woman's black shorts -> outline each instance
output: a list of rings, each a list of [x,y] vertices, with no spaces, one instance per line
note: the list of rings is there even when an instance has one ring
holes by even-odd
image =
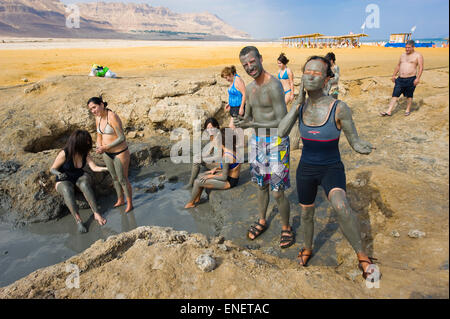
[[[230,115],[233,117],[238,117],[240,108],[240,106],[236,107],[230,107]]]
[[[296,183],[299,203],[305,205],[310,205],[314,203],[316,197],[318,185],[321,185],[325,191],[327,198],[330,191],[334,188],[340,188],[346,191],[346,179],[344,166],[342,162],[328,165],[313,165],[304,163],[300,161],[296,173]]]

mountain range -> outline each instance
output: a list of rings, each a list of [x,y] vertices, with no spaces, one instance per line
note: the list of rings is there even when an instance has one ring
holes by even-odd
[[[204,39],[209,40],[248,39],[252,37],[248,34],[234,28],[215,15],[207,12],[199,13],[176,13],[164,7],[153,7],[146,4],[111,2],[107,3],[103,2],[80,3],[76,5],[79,11],[79,28],[72,28],[66,27],[66,20],[76,12],[69,9],[59,0],[0,0],[0,35],[19,37],[108,38],[133,39]]]

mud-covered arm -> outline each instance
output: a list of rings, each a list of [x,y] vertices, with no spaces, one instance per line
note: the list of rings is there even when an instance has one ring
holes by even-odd
[[[297,98],[294,102],[288,114],[281,120],[279,125],[278,128],[278,136],[280,137],[284,137],[288,135],[296,122],[299,116],[299,114],[300,106],[304,104],[306,96],[306,92],[304,89],[303,82],[301,82],[300,86],[300,90],[299,94]]]
[[[66,175],[58,170],[64,164],[65,160],[65,152],[63,151],[61,151],[57,156],[53,164],[50,169],[50,173],[60,178],[62,178]]]
[[[344,132],[347,139],[351,147],[357,152],[363,154],[370,154],[374,147],[370,143],[363,140],[359,137],[352,117],[352,113],[350,108],[344,102],[340,101],[337,107],[336,112],[337,122],[340,126]]]
[[[101,167],[96,164],[95,163],[92,158],[92,157],[88,155],[86,159],[87,162],[89,166],[93,172],[104,172],[108,171],[107,167]]]
[[[117,137],[114,141],[109,144],[103,147],[107,150],[119,145],[125,141],[125,137],[120,119],[117,115],[113,114],[115,115],[111,118],[111,125],[117,135]]]
[[[339,66],[336,65],[336,69],[335,69],[336,71],[334,73],[334,77],[330,78],[328,82],[329,86],[331,87],[333,85],[337,84],[339,81],[340,75],[340,71]]]
[[[228,163],[224,163],[223,166],[223,168],[221,169],[219,174],[211,174],[202,176],[200,179],[203,182],[207,180],[208,179],[213,179],[221,181],[226,181],[228,176],[229,170],[230,170],[229,168],[230,164]]]

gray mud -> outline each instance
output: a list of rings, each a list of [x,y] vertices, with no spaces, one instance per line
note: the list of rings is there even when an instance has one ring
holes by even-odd
[[[85,250],[98,240],[146,225],[170,227],[176,230],[183,230],[193,233],[202,233],[209,237],[223,236],[246,249],[260,249],[267,253],[283,258],[295,259],[299,248],[298,244],[283,250],[279,248],[281,226],[278,211],[272,197],[268,211],[269,229],[253,242],[247,238],[247,230],[251,223],[257,219],[256,186],[250,182],[249,164],[243,164],[239,186],[229,191],[212,191],[209,202],[204,192],[200,205],[187,211],[184,206],[190,198],[190,190],[182,189],[190,175],[190,164],[175,165],[168,158],[160,160],[154,165],[130,172],[130,179],[133,187],[134,211],[124,214],[125,206],[114,208],[115,195],[99,199],[100,210],[108,222],[102,228],[96,223],[89,208],[80,210],[80,214],[88,229],[88,234],[78,234],[72,215],[68,215],[56,221],[26,225],[22,227],[15,227],[5,224],[0,224],[0,286],[6,286],[40,268],[59,263]],[[314,255],[310,261],[310,265],[338,266],[335,246],[343,238],[333,217],[324,193],[321,189],[317,199],[314,251]],[[291,204],[291,219],[294,230],[298,232],[300,221],[295,190],[295,167],[291,171],[291,187],[286,193]],[[161,185],[160,189],[152,194],[147,191],[153,186]],[[167,180],[174,176],[178,178],[174,183]]]

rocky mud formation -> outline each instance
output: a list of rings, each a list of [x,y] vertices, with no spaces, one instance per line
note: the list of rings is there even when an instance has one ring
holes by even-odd
[[[192,131],[192,123],[198,119],[202,124],[207,117],[220,115],[226,100],[226,89],[218,84],[214,76],[201,80],[164,78],[158,79],[102,79],[83,76],[61,76],[23,86],[0,90],[0,131],[0,206],[9,213],[1,219],[13,222],[36,222],[47,221],[59,217],[67,211],[61,198],[54,189],[54,178],[49,174],[49,169],[59,151],[64,145],[72,131],[76,129],[86,129],[91,132],[95,144],[95,117],[87,110],[86,103],[90,97],[101,95],[111,109],[121,117],[130,145],[131,157],[131,167],[142,167],[162,157],[169,157],[172,143],[169,132],[172,128],[181,127]],[[104,195],[112,190],[112,181],[107,173],[95,173],[90,172],[98,195]],[[96,162],[103,165],[102,157],[94,156]]]

